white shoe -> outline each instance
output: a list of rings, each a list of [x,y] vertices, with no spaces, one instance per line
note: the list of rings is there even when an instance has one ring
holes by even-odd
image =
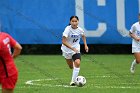
[[[135,72],[135,71],[134,67],[132,68],[130,68],[130,71],[133,75]]]
[[[130,69],[130,71],[133,75],[135,72],[135,64],[134,66],[132,62]]]
[[[70,86],[75,86],[76,85],[75,82],[70,82]]]

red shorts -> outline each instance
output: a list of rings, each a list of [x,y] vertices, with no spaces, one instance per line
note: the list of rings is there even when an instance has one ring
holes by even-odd
[[[16,74],[14,75],[9,77],[1,78],[0,79],[0,84],[1,84],[3,89],[14,89],[18,78],[18,74]]]

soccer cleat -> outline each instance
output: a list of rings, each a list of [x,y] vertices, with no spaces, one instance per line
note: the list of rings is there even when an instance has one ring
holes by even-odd
[[[133,75],[135,71],[135,65],[132,63],[131,66],[130,71]]]
[[[130,71],[133,75],[135,71],[135,69],[136,68],[132,67],[131,66]]]
[[[70,82],[70,86],[75,86],[76,85],[75,82]]]

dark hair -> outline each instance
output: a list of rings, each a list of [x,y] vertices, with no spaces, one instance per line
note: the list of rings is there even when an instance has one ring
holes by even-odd
[[[70,18],[70,22],[74,17],[75,18],[79,21],[79,20],[78,16],[71,16]],[[68,24],[71,25],[70,23]]]

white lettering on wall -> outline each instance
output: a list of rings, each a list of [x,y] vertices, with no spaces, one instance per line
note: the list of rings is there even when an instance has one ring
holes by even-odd
[[[129,37],[129,32],[125,27],[125,2],[124,4],[125,0],[116,0],[116,5],[117,11],[116,15],[117,13],[117,31],[124,37]]]
[[[85,31],[87,37],[101,37],[103,35],[107,28],[106,23],[101,22],[99,23],[98,24],[98,28],[95,30],[89,30],[85,29],[84,24],[84,11],[85,13],[83,5],[83,0],[76,0],[76,14],[79,18],[80,19],[79,26],[83,27],[83,28]],[[106,0],[97,0],[97,5],[100,6],[105,6],[106,4]]]

